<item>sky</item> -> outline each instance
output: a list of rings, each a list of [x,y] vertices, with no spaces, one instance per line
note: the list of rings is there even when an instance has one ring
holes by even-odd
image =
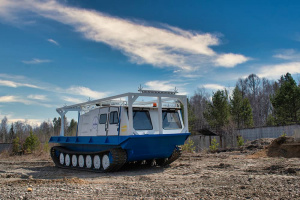
[[[296,0],[227,0],[192,0],[188,1],[176,0],[133,0],[129,1],[115,0],[103,0],[99,1],[87,0],[42,1],[34,0],[0,0],[0,120],[6,115],[10,123],[20,120],[36,124],[58,117],[55,108],[128,92],[136,92],[140,84],[146,89],[163,90],[172,90],[176,87],[179,93],[191,96],[198,87],[204,88],[211,93],[218,89],[234,87],[237,80],[253,73],[271,80],[276,80],[289,71],[299,81],[300,65],[300,1]]]

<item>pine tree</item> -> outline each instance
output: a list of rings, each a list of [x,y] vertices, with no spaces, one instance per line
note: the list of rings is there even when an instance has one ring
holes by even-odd
[[[230,108],[233,119],[237,126],[237,128],[245,128],[252,127],[253,125],[253,118],[252,109],[249,101],[248,98],[243,98],[242,93],[237,86],[235,88],[233,91],[232,98],[230,98]]]
[[[218,91],[214,93],[212,98],[212,102],[209,102],[207,106],[207,110],[205,111],[204,115],[208,122],[210,126],[220,128],[220,127],[224,127],[227,123],[228,124],[230,116],[230,107],[228,101],[228,94],[227,90],[218,90]]]
[[[13,140],[15,136],[13,124],[12,122],[11,127],[9,131],[9,142],[13,142],[11,141]]]
[[[72,119],[69,126],[67,130],[67,135],[70,136],[75,136],[76,135],[77,127],[77,122],[73,119]]]
[[[231,113],[233,117],[233,119],[239,129],[240,128],[242,127],[242,118],[243,112],[242,114],[243,101],[242,92],[237,88],[239,87],[235,87],[235,89],[233,91],[232,97],[230,99],[231,109]]]
[[[243,99],[242,108],[242,121],[244,126],[242,127],[247,128],[253,127],[253,118],[252,109],[248,98],[244,98],[246,99]]]
[[[299,123],[300,121],[300,87],[298,87],[295,81],[292,77],[290,73],[285,74],[287,75],[281,76],[281,77],[279,81],[280,86],[273,97],[271,99],[272,104],[274,108],[275,113],[276,123],[279,125],[283,125]]]

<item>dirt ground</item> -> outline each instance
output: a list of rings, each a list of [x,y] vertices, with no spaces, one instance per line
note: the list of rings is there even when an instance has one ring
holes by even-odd
[[[0,199],[300,199],[300,158],[267,157],[263,151],[253,154],[256,150],[246,150],[240,151],[222,152],[213,154],[209,153],[184,153],[181,158],[173,163],[168,167],[133,167],[112,173],[96,173],[62,169],[56,168],[49,158],[43,160],[38,157],[22,156],[18,156],[0,159]]]

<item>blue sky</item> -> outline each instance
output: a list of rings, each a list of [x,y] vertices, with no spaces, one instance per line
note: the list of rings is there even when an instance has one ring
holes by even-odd
[[[297,79],[300,72],[300,1],[229,0],[161,1],[150,0],[124,1],[106,0],[100,1],[84,0],[47,1],[25,0],[21,1],[0,0],[0,117],[7,116],[11,122],[26,119],[33,123],[38,123],[58,116],[55,108],[84,101],[127,92],[136,92],[140,84],[149,89],[173,90],[176,86],[181,94],[192,95],[197,87],[203,87],[210,91],[234,86],[238,78],[254,73],[260,76],[275,80],[288,71]]]

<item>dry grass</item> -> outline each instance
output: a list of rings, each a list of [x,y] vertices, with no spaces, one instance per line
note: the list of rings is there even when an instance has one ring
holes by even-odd
[[[267,149],[263,149],[263,150],[258,151],[251,155],[246,156],[246,158],[251,159],[265,158],[268,157],[267,154]]]
[[[19,155],[13,154],[12,150],[11,149],[2,151],[0,154],[0,159],[4,161],[4,160],[11,161],[31,161],[40,160],[49,161],[51,160],[49,148],[45,148],[43,144],[41,144],[38,149],[31,153],[27,153]]]

